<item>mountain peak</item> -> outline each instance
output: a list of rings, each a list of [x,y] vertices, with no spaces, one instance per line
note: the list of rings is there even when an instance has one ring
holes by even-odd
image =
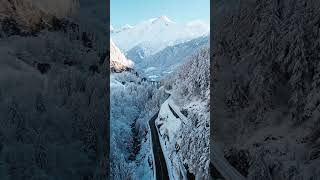
[[[169,22],[172,22],[167,16],[163,15],[158,18],[159,19]]]
[[[130,29],[134,27],[128,24],[127,24],[125,25],[120,29],[125,30]]]
[[[152,23],[158,22],[173,23],[173,21],[166,16],[165,15],[161,15],[163,16],[160,16],[157,18],[152,19]]]

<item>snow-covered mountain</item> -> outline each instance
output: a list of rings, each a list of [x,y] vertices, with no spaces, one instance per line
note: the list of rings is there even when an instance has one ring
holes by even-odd
[[[187,23],[181,23],[175,22],[171,20],[166,16],[162,16],[150,19],[146,21],[141,22],[134,26],[126,25],[120,29],[116,29],[111,33],[111,37],[120,48],[121,49],[126,52],[135,47],[140,47],[144,52],[144,56],[146,57],[156,53],[168,46],[170,46],[190,40],[208,34],[210,27],[207,23],[199,21],[195,21]]]
[[[160,78],[162,76],[172,72],[178,67],[183,64],[186,58],[194,53],[198,49],[203,46],[209,44],[209,36],[201,37],[183,43],[177,44],[173,46],[169,46],[153,55],[144,58],[145,55],[143,50],[140,48],[134,48],[127,52],[127,57],[134,60],[136,69],[140,70],[145,76],[150,77],[154,79]]]
[[[113,29],[113,32],[111,33],[117,33],[128,30],[133,28],[134,27],[128,24],[124,25],[122,28],[118,29]]]
[[[121,51],[115,44],[111,39],[110,42],[110,65],[111,71],[122,71],[126,69],[134,67],[133,66],[133,62],[125,57],[125,56]]]

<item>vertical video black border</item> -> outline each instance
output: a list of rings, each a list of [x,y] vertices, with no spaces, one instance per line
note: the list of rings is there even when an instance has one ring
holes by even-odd
[[[110,138],[111,134],[110,129],[110,89],[110,47],[110,0],[103,0],[106,1],[106,22],[107,29],[106,34],[107,32],[106,38],[107,36],[106,40],[107,46],[106,44],[107,49],[106,64],[107,64],[106,69],[107,67],[107,89],[107,93],[106,91],[108,97],[107,108],[107,115],[106,122],[107,120],[106,127],[107,125],[106,129],[107,133],[106,132],[105,138],[107,142],[107,165],[107,170],[106,168],[107,174],[107,179],[110,179],[110,162],[111,164],[110,157]]]

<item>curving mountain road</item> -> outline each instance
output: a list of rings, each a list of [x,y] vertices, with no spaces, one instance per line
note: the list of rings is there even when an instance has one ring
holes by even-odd
[[[152,142],[154,158],[155,164],[156,180],[169,180],[169,177],[167,168],[165,160],[161,147],[160,142],[157,131],[155,123],[156,118],[157,119],[159,112],[159,110],[151,119],[149,122],[149,126],[151,130]]]
[[[245,180],[246,178],[241,175],[225,158],[223,152],[215,145],[214,145],[210,153],[213,160],[212,164],[224,178],[224,179],[229,180]],[[168,104],[170,109],[174,116],[180,119],[185,125],[187,122],[187,117],[186,117],[180,112],[179,108],[175,105],[173,101],[169,101],[169,103]]]
[[[149,124],[151,131],[153,151],[155,164],[156,174],[156,179],[159,180],[169,180],[169,177],[165,160],[161,147],[155,123],[155,121],[158,117],[159,111],[150,119]],[[209,164],[216,168],[218,172],[222,175],[224,179],[229,180],[243,180],[247,179],[235,169],[225,158],[223,152],[216,146],[214,146],[211,150],[211,154],[213,161]],[[170,110],[174,115],[175,117],[179,118],[184,123],[183,119],[187,119],[176,107],[173,102],[170,101],[170,103],[168,103]],[[169,98],[171,94],[169,91],[164,91],[168,94],[168,98]],[[193,177],[188,177],[188,179],[194,179],[194,175],[191,176]]]

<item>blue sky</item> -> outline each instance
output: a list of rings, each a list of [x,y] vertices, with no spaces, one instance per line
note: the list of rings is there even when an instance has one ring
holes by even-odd
[[[185,22],[193,20],[201,20],[209,22],[210,16],[210,0],[110,0],[110,15],[111,23],[113,27],[118,28],[126,24],[134,25],[144,20],[146,20],[164,15],[168,16],[172,20],[176,22]]]

